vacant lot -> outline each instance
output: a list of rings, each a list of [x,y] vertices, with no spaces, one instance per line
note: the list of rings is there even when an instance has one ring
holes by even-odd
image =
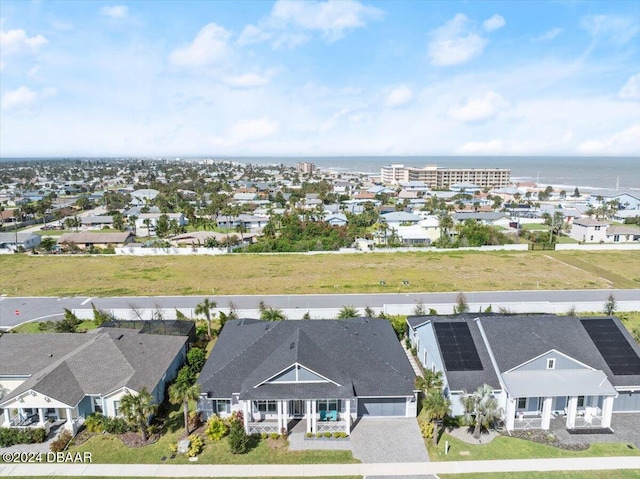
[[[133,295],[262,294],[389,292],[401,288],[405,292],[474,291],[502,290],[640,288],[640,251],[576,252],[467,252],[453,251],[448,253],[329,254],[307,255],[234,255],[211,257],[180,257],[52,256],[4,255],[0,257],[0,293],[15,296],[64,296],[90,294],[94,296]],[[401,285],[405,279],[410,285]]]

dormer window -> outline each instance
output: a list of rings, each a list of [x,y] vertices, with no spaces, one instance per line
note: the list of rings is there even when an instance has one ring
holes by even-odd
[[[554,358],[548,358],[547,361],[547,369],[555,369],[556,359]]]

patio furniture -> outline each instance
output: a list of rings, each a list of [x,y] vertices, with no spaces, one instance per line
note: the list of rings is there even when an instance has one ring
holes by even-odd
[[[337,421],[337,411],[333,410],[335,411],[328,411],[327,414],[327,420],[333,421]]]
[[[325,410],[321,410],[319,411],[320,415],[320,421],[326,421],[327,419],[327,411]]]

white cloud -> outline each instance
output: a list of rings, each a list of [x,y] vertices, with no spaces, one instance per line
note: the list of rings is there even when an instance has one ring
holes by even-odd
[[[27,52],[33,52],[49,42],[43,35],[37,35],[29,37],[23,29],[14,29],[7,31],[0,31],[0,49],[3,55],[7,54]]]
[[[34,104],[37,97],[37,93],[27,87],[22,86],[15,90],[6,91],[2,96],[2,110],[8,111],[13,110],[30,109]]]
[[[268,17],[264,18],[257,25],[247,25],[240,36],[238,42],[239,46],[271,40],[274,47],[293,46],[303,43],[311,37],[306,32],[319,32],[326,42],[334,42],[344,37],[347,33],[356,29],[365,27],[368,20],[380,20],[384,14],[380,9],[366,5],[354,0],[303,1],[278,0],[274,5]]]
[[[223,83],[231,87],[236,88],[253,88],[263,86],[269,83],[269,75],[261,75],[254,73],[247,73],[240,75],[227,77],[223,78]]]
[[[128,16],[128,7],[123,5],[116,5],[112,6],[106,6],[102,7],[99,11],[101,16],[106,16],[111,18],[118,19],[124,18]]]
[[[431,32],[432,39],[428,47],[428,55],[432,64],[438,66],[447,66],[465,63],[481,54],[488,42],[488,40],[475,32],[472,22],[463,14],[456,14],[454,18],[441,27],[438,28]]]
[[[210,66],[224,59],[228,56],[229,52],[228,42],[230,35],[228,31],[214,23],[209,23],[202,28],[191,43],[186,46],[177,49],[172,52],[169,57],[171,63],[177,66],[192,67],[199,67]]]
[[[413,91],[408,86],[404,85],[399,85],[391,90],[386,96],[384,102],[386,106],[393,108],[403,106],[409,103],[413,97]]]
[[[555,39],[561,32],[562,34],[563,29],[559,28],[554,28],[538,36],[531,39],[532,42],[538,42],[549,41]]]
[[[247,143],[268,138],[273,135],[279,130],[280,126],[277,121],[265,117],[257,119],[246,119],[240,120],[230,127],[222,137],[216,137],[212,138],[213,144],[221,146],[243,146]]]
[[[591,140],[581,143],[578,148],[581,153],[591,155],[638,155],[640,148],[640,124],[638,124],[611,135],[607,138],[599,140]]]
[[[581,26],[590,33],[593,37],[597,37],[607,39],[617,44],[627,44],[633,37],[637,35],[640,29],[640,25],[633,17],[629,17],[613,15],[597,15],[584,17],[581,22]]]
[[[622,88],[618,91],[618,98],[622,100],[629,101],[640,101],[640,73],[631,76]]]
[[[484,30],[487,32],[492,32],[505,26],[506,22],[504,18],[500,15],[495,14],[490,18],[484,21],[482,25]]]
[[[486,142],[469,142],[460,147],[457,151],[458,154],[469,155],[496,155],[504,153],[504,145],[502,140],[498,139],[494,139]]]
[[[495,118],[499,113],[508,109],[509,105],[501,95],[493,91],[487,91],[483,97],[470,100],[466,104],[450,109],[448,113],[450,117],[458,121],[467,122],[481,122],[490,120]]]

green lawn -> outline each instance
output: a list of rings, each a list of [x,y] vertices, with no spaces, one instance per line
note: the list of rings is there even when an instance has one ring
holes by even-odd
[[[480,445],[466,443],[455,438],[445,432],[440,440],[438,446],[433,447],[430,440],[426,441],[431,461],[489,460],[504,459],[514,459],[579,457],[614,456],[640,456],[640,451],[634,446],[629,447],[623,443],[594,443],[585,451],[569,451],[531,441],[516,438],[501,436],[497,437],[489,443]],[[449,455],[444,454],[445,441],[449,442]]]
[[[44,330],[44,331],[39,328],[40,322],[28,322],[20,325],[13,329],[13,332],[20,333],[45,333],[56,332],[53,330]],[[81,322],[77,329],[77,332],[84,332],[97,328],[96,324],[91,320],[86,320]]]
[[[440,479],[539,479],[634,479],[639,479],[640,473],[634,470],[604,470],[602,471],[575,471],[527,472],[491,473],[448,474],[439,474]]]
[[[140,477],[112,476],[63,476],[67,479],[156,479],[149,477]],[[33,476],[2,476],[8,479],[33,479]],[[332,476],[336,479],[361,479],[363,476]],[[285,477],[259,476],[263,479],[285,479]],[[58,478],[61,476],[38,476],[42,479],[51,479]],[[324,479],[321,477],[309,477],[305,479]],[[237,479],[239,478],[228,477],[226,478],[218,478],[221,479]],[[200,478],[190,478],[179,478],[182,479],[202,479]],[[164,479],[172,479],[166,477]]]

